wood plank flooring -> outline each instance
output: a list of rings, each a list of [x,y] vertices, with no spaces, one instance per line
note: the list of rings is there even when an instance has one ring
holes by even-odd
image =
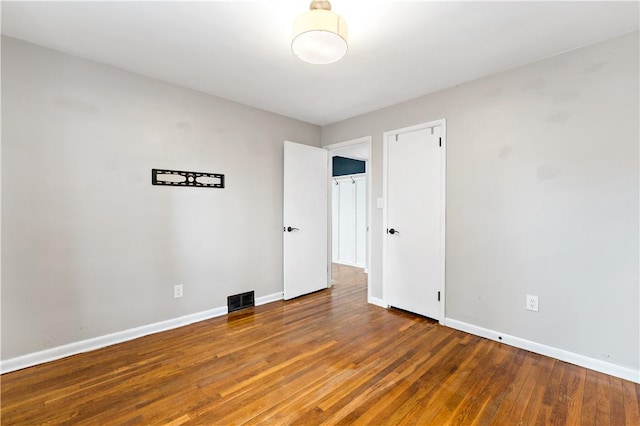
[[[1,376],[1,419],[3,425],[72,424],[101,425],[231,425],[235,424],[300,425],[619,425],[640,425],[640,385],[446,328],[435,322],[403,312],[367,305],[365,277],[361,269],[335,266],[335,287],[290,301],[277,302],[12,373]]]

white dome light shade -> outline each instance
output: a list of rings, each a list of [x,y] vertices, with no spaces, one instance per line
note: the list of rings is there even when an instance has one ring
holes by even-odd
[[[293,53],[303,61],[314,64],[328,64],[336,62],[342,58],[346,53],[348,48],[347,41],[347,26],[345,21],[340,16],[329,10],[321,9],[312,9],[298,17],[294,23],[293,40],[291,46]]]

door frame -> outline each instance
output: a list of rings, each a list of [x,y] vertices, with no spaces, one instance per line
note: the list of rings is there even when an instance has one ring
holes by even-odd
[[[387,131],[383,133],[383,197],[384,203],[382,232],[388,228],[387,206],[388,194],[388,138],[401,134],[426,129],[432,129],[439,126],[441,127],[442,148],[440,152],[441,176],[441,197],[440,197],[441,209],[439,250],[441,254],[441,262],[440,266],[438,287],[441,295],[438,322],[444,326],[446,298],[446,281],[445,276],[446,254],[446,145],[446,119],[436,120],[398,129]],[[382,265],[383,271],[382,283],[383,297],[383,302],[385,306],[389,307],[385,297],[388,295],[388,283],[385,279],[384,269],[387,259],[387,238],[383,235]]]
[[[371,240],[372,194],[371,170],[372,136],[370,135],[324,146],[329,152],[328,159],[328,175],[329,181],[328,208],[328,242],[328,261],[329,281],[332,282],[332,230],[332,198],[331,194],[332,166],[331,153],[332,151],[362,144],[367,144],[369,153],[369,157],[366,161],[366,168],[365,172],[367,183],[367,210],[367,219],[366,266],[365,270],[367,273],[367,302],[371,304],[371,284],[372,280],[370,275],[372,271],[371,262]]]

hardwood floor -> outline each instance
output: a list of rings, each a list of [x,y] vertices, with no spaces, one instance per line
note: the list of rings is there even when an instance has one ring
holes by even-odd
[[[334,288],[286,302],[277,302],[12,373],[1,376],[1,411],[3,425],[68,424],[106,425],[161,424],[229,425],[233,424],[308,425],[324,424],[387,425],[535,425],[640,425],[640,385],[446,328],[432,321],[403,312],[367,305],[365,279],[361,269],[335,266],[336,283]]]

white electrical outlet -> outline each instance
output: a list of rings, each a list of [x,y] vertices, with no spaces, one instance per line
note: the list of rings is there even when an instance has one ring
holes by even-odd
[[[174,286],[174,298],[182,298],[183,296],[183,285],[181,284],[179,284]]]
[[[526,309],[532,311],[538,312],[538,296],[527,295],[526,298]]]

